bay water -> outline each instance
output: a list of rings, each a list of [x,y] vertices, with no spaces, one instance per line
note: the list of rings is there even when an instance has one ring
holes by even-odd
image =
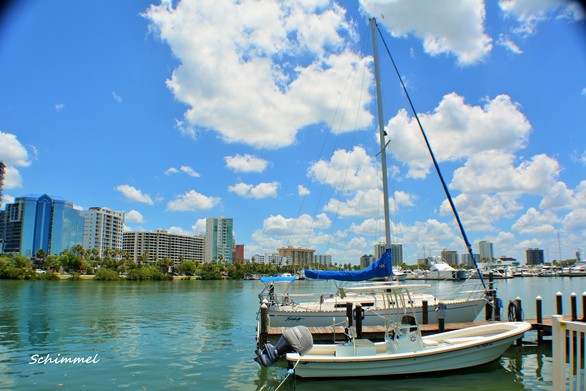
[[[523,347],[511,347],[500,360],[480,367],[455,372],[385,379],[307,380],[288,377],[285,363],[262,369],[254,360],[256,345],[256,317],[259,307],[258,294],[264,285],[258,281],[190,281],[146,282],[54,281],[14,281],[0,280],[0,390],[92,390],[115,389],[144,390],[297,390],[378,389],[409,390],[551,390],[552,366],[551,345],[537,345],[535,332],[526,333]],[[542,295],[544,316],[555,314],[555,294],[561,291],[564,302],[564,314],[570,314],[569,297],[572,292],[577,293],[580,315],[582,294],[586,288],[586,278],[555,278],[520,278],[496,281],[497,292],[504,304],[518,297],[522,298],[525,318],[535,318],[535,298]],[[333,292],[333,285],[327,281],[295,281],[292,288],[298,292]],[[459,282],[428,282],[437,293],[458,286]],[[506,307],[501,316],[506,319]]]

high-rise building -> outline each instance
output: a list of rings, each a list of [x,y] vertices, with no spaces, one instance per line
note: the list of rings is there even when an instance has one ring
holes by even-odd
[[[332,256],[328,254],[314,254],[314,261],[313,259],[314,264],[319,265],[328,265],[328,266],[332,264]]]
[[[403,253],[402,244],[391,243],[390,248],[391,246],[392,261],[393,266],[400,266],[403,262]],[[374,253],[375,261],[379,259],[386,250],[386,245],[383,243],[377,243],[374,247]]]
[[[463,253],[465,254],[461,254],[461,263],[462,265],[471,267],[475,265],[469,253]],[[475,253],[477,254],[473,254],[474,258],[474,261],[478,264],[480,261],[480,254]]]
[[[220,260],[231,265],[232,261],[234,242],[233,231],[233,218],[214,217],[206,218],[205,251],[205,261],[210,262],[213,260],[220,261]]]
[[[90,207],[84,214],[83,246],[85,250],[98,249],[100,258],[104,256],[106,250],[122,250],[123,230],[125,217],[125,213],[111,210],[107,208],[95,207]]]
[[[366,268],[374,263],[378,258],[376,258],[372,255],[365,254],[360,257],[360,266],[362,269]]]
[[[204,239],[203,235],[195,236],[172,234],[165,230],[159,229],[154,232],[123,232],[123,249],[131,260],[132,259],[136,262],[155,262],[167,258],[172,260],[176,263],[187,261],[204,262]]]
[[[303,248],[297,248],[289,246],[290,247],[280,248],[278,250],[279,255],[283,257],[290,257],[293,265],[308,266],[314,261],[314,257],[315,249]]]
[[[5,174],[5,170],[6,166],[3,161],[0,161],[0,206],[2,205],[3,197],[4,182]]]
[[[234,246],[233,261],[234,262],[244,262],[245,258],[244,257],[244,245],[242,244],[237,244]]]
[[[539,265],[544,263],[544,250],[535,248],[531,248],[526,250],[526,264],[529,265]]]
[[[479,252],[481,261],[492,261],[494,258],[493,247],[493,243],[486,241],[480,241],[479,244]]]
[[[13,204],[8,204],[3,215],[2,225],[4,247],[3,251],[7,253],[20,253],[25,256],[32,257],[36,255],[38,251],[42,249],[48,254],[59,254],[64,250],[69,250],[83,242],[83,217],[81,211],[74,208],[73,204],[57,197],[51,197],[45,194],[40,196],[32,195],[17,198]]]
[[[451,266],[457,266],[457,252],[453,250],[448,250],[444,248],[442,250],[440,254],[441,260],[445,261],[447,263]]]

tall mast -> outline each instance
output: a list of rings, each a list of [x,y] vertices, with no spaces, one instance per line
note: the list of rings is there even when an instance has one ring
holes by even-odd
[[[389,196],[386,161],[386,149],[382,100],[378,53],[377,42],[377,26],[375,17],[369,19],[371,30],[373,49],[374,65],[378,115],[379,134],[382,175],[383,192],[384,212],[385,234],[385,243],[387,251],[391,247],[390,228],[389,203]]]

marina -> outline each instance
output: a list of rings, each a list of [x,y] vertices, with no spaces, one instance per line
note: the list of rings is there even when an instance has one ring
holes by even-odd
[[[59,389],[68,390],[99,390],[108,388],[149,389],[198,389],[275,390],[287,375],[286,364],[263,369],[254,361],[256,317],[258,309],[258,293],[263,287],[259,281],[224,280],[219,281],[118,282],[78,281],[3,281],[0,286],[0,356],[0,389],[13,390]],[[279,390],[293,390],[356,389],[386,387],[409,390],[432,388],[436,390],[470,390],[470,384],[483,384],[481,390],[552,390],[553,364],[551,344],[537,344],[537,333],[531,330],[525,334],[523,347],[511,346],[499,360],[480,367],[422,378],[372,379],[335,381],[303,380],[294,383],[289,378]],[[556,313],[556,292],[562,293],[564,315],[569,316],[571,311],[569,298],[574,291],[578,297],[578,311],[581,311],[580,297],[584,289],[584,280],[580,278],[555,277],[551,278],[516,278],[494,282],[499,296],[505,304],[519,296],[523,299],[524,319],[536,318],[535,298],[541,295],[544,318]],[[60,354],[68,357],[97,355],[98,364],[29,365],[33,354]],[[296,293],[328,291],[332,288],[329,282],[305,280],[295,282],[291,290]],[[453,288],[457,281],[429,282],[437,295]],[[480,314],[478,320],[483,320],[484,314]]]

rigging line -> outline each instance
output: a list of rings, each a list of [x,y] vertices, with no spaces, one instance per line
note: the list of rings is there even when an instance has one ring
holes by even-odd
[[[488,290],[477,263],[474,257],[472,249],[464,228],[448,188],[446,184],[437,161],[433,152],[422,124],[417,113],[398,69],[385,40],[377,24],[377,30],[379,34],[391,61],[400,82],[403,90],[411,108],[413,114],[417,122],[433,162],[435,168],[441,183],[457,222],[461,233],[469,254],[477,270],[480,279],[485,290]]]

